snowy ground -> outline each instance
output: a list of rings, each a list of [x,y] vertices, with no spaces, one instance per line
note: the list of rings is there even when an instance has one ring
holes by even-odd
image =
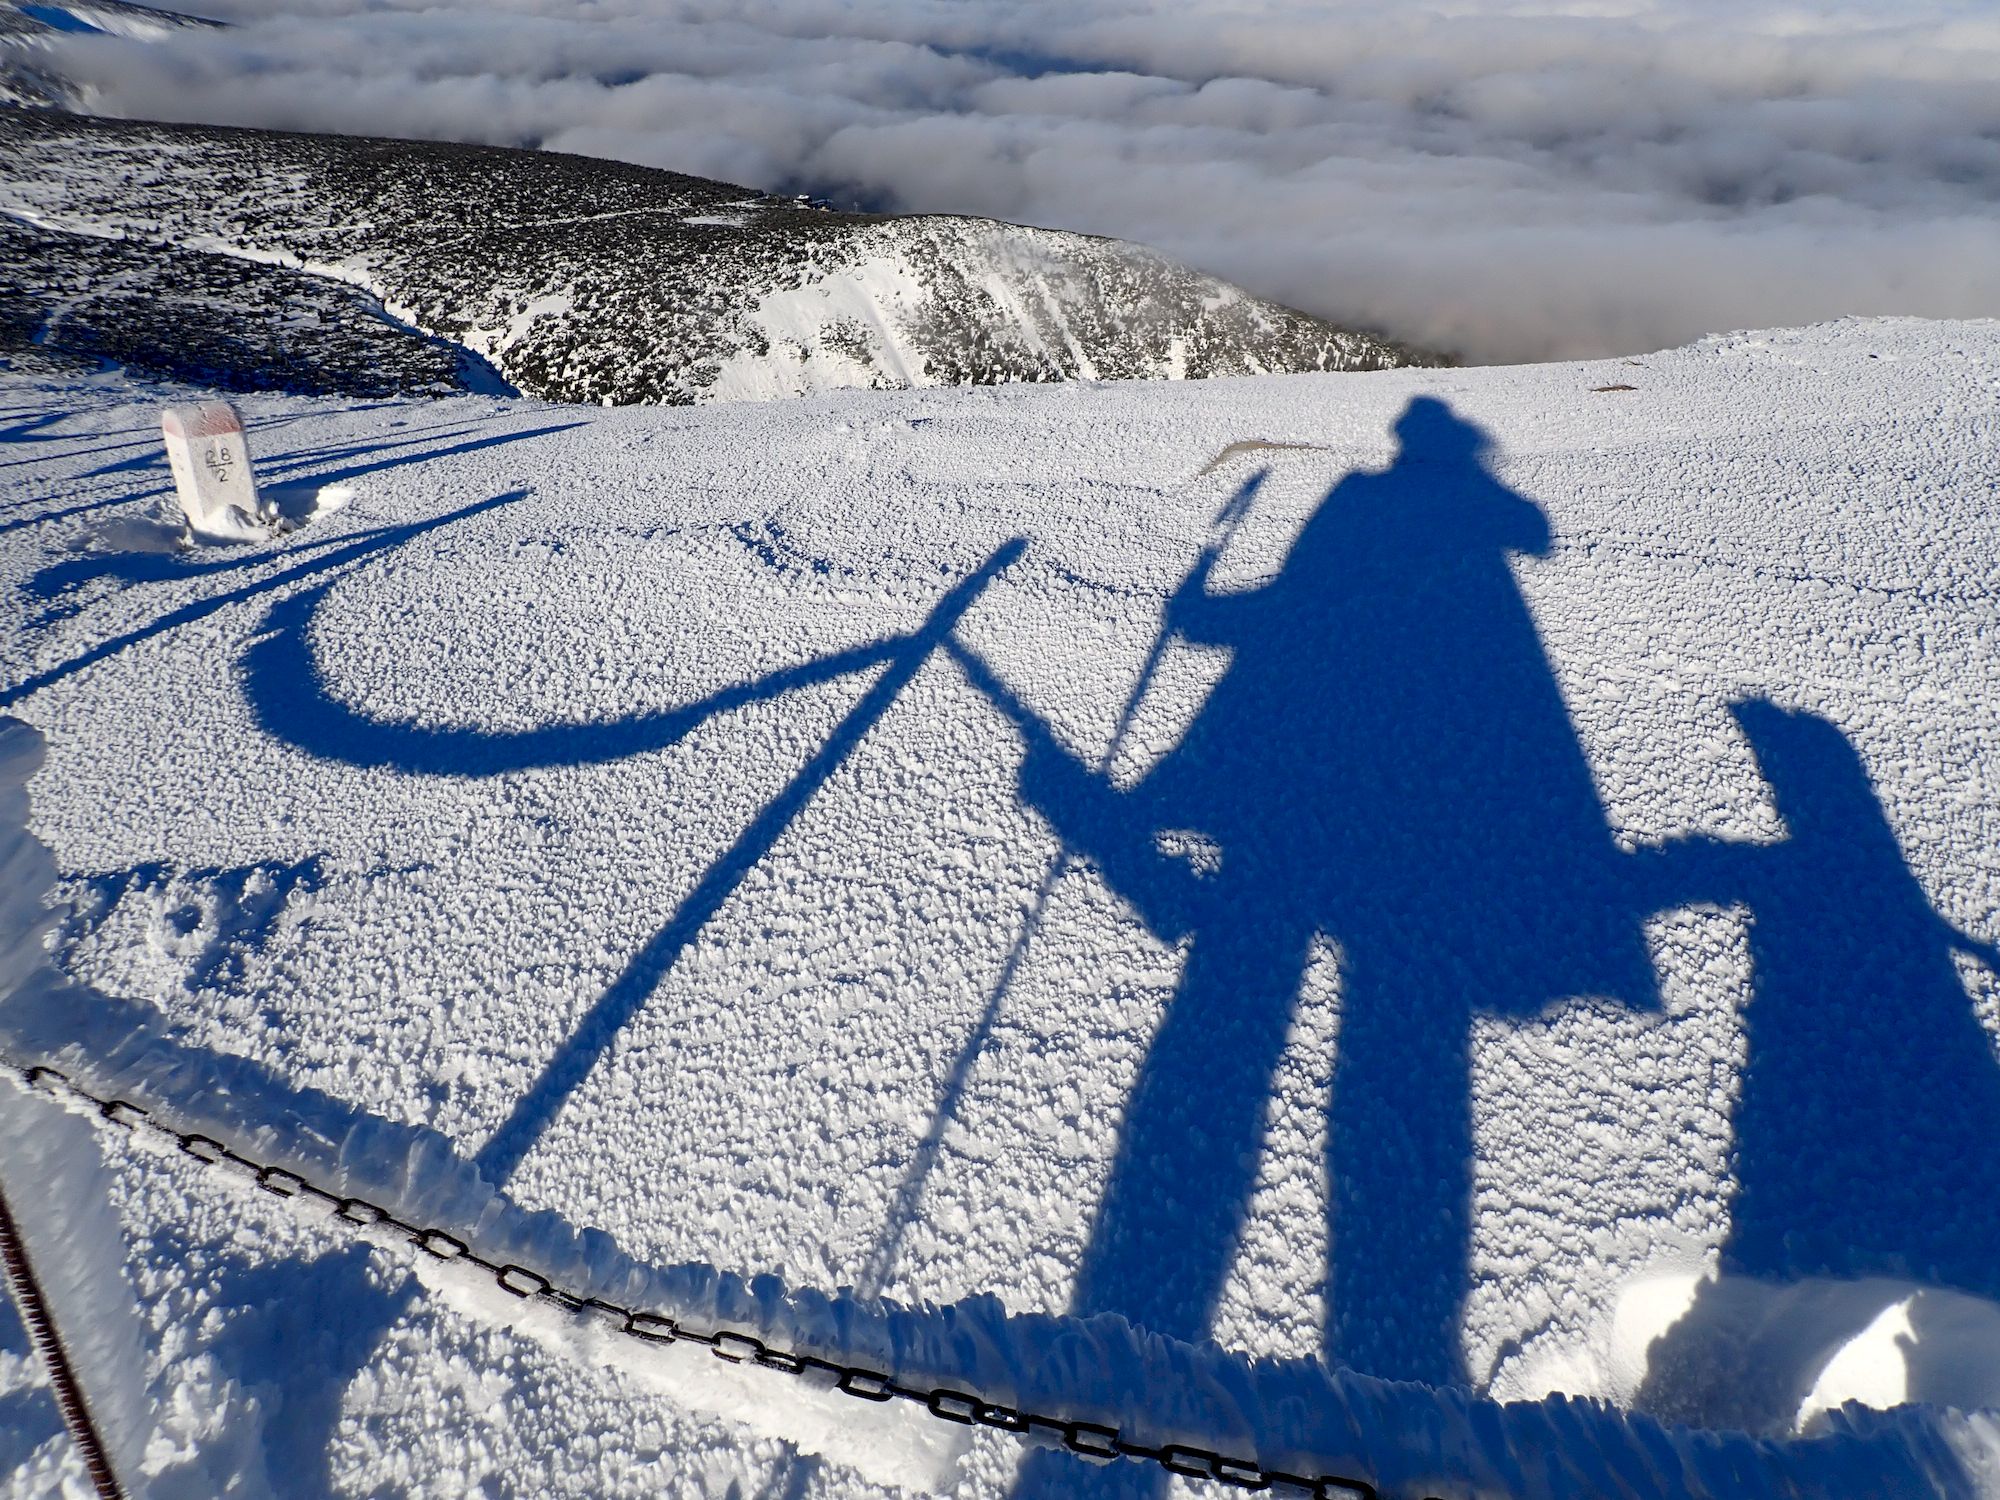
[[[54,856],[53,974],[6,959],[5,1050],[66,1065],[581,1279],[603,1278],[829,1350],[853,1340],[902,1369],[1230,1450],[1349,1466],[1399,1494],[2000,1493],[2000,433],[2000,325],[1856,321],[1602,364],[847,396],[696,411],[256,398],[241,402],[267,485],[349,487],[352,500],[269,545],[173,551],[154,387],[0,376],[0,705],[47,740],[26,822]],[[435,1271],[3,1085],[5,1186],[50,1248],[130,1284],[90,1304],[105,1373],[159,1495],[854,1496],[898,1486],[977,1495],[1147,1492],[1134,1465],[1099,1470],[707,1360],[612,1358],[572,1329],[507,1327],[511,1307]],[[17,1328],[0,1353],[0,1454],[14,1495],[85,1491]],[[13,839],[0,918],[20,932],[36,855]],[[31,763],[18,731],[0,746],[0,782]]]

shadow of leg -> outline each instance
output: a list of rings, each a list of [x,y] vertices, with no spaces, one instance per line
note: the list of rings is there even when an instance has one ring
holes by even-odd
[[[1204,1341],[1235,1255],[1254,1184],[1273,1080],[1284,1047],[1311,934],[1298,925],[1267,914],[1262,921],[1217,924],[1197,937],[1179,989],[1136,1085],[1121,1146],[1084,1259],[1071,1308],[1082,1316],[1114,1311],[1147,1330],[1191,1342]],[[1066,1454],[1040,1452],[1023,1463],[1017,1496],[1138,1496],[1162,1493],[1165,1474],[1132,1462],[1100,1467]]]
[[[1473,1146],[1469,1092],[1469,1007],[1453,975],[1436,960],[1437,949],[1419,936],[1398,945],[1409,956],[1393,979],[1366,946],[1344,977],[1328,1146],[1332,1218],[1328,1344],[1330,1357],[1373,1376],[1443,1385],[1464,1381],[1459,1322],[1467,1275]]]

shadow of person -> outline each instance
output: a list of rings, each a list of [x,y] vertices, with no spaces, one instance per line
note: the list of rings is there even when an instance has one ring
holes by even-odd
[[[1486,436],[1437,400],[1417,398],[1396,425],[1401,449],[1388,469],[1344,478],[1304,526],[1276,579],[1247,593],[1212,594],[1201,566],[1168,604],[1166,629],[1233,652],[1228,669],[1178,745],[1134,787],[1121,791],[1076,760],[1028,715],[1021,792],[1166,941],[1189,943],[1180,984],[1142,1067],[1073,1299],[1078,1314],[1113,1312],[1181,1340],[1207,1336],[1248,1209],[1269,1095],[1316,935],[1339,944],[1341,979],[1328,1166],[1332,1244],[1327,1339],[1330,1355],[1370,1374],[1441,1384],[1464,1379],[1458,1322],[1467,1276],[1472,1151],[1468,1031],[1474,1012],[1531,1015],[1557,997],[1590,993],[1655,1004],[1654,981],[1625,869],[1508,554],[1544,552],[1551,536],[1539,507],[1497,482],[1484,463]],[[1220,855],[1206,874],[1161,853],[1162,835],[1187,830]]]
[[[250,1423],[238,1423],[223,1441],[236,1449],[222,1460],[247,1478],[264,1477],[272,1492],[296,1500],[331,1500],[344,1491],[337,1447],[344,1400],[355,1375],[375,1358],[386,1335],[418,1305],[423,1290],[415,1275],[370,1247],[350,1242],[307,1261],[279,1261],[254,1266],[229,1256],[211,1273],[215,1303],[204,1324],[219,1331],[209,1349],[221,1374],[258,1403]]]
[[[1938,915],[1907,864],[1859,756],[1835,726],[1814,715],[1751,699],[1734,707],[1788,831],[1783,843],[1764,845],[1690,838],[1655,851],[1661,905],[1697,901],[1748,905],[1754,991],[1743,1017],[1748,1054],[1734,1116],[1736,1192],[1717,1282],[1704,1283],[1691,1310],[1653,1345],[1641,1407],[1673,1419],[1703,1419],[1753,1408],[1774,1423],[1788,1423],[1827,1357],[1909,1287],[1882,1282],[1882,1295],[1823,1325],[1784,1371],[1744,1348],[1736,1277],[1783,1284],[1811,1278],[1887,1278],[2000,1299],[2000,1058],[1972,1008],[1953,954],[2000,968],[2000,953],[1956,931]],[[1745,1373],[1769,1393],[1746,1408],[1735,1390]]]

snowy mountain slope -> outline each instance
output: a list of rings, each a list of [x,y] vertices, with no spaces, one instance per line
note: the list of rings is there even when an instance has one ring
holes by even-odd
[[[109,363],[142,377],[188,380],[223,390],[267,390],[364,396],[451,394],[469,389],[505,390],[505,383],[470,352],[397,323],[362,291],[344,283],[235,257],[100,235],[66,233],[0,216],[0,359],[47,370],[88,371]]]
[[[109,0],[0,0],[0,103],[73,109],[86,103],[85,92],[67,77],[59,63],[49,56],[49,44],[62,38],[98,34],[153,40],[180,30],[214,28],[222,23],[169,10]]]
[[[1271,371],[1368,369],[1430,360],[1275,305],[1130,245],[978,219],[833,214],[702,179],[552,153],[107,121],[44,112],[0,110],[0,207],[27,224],[272,263],[355,284],[412,326],[466,346],[523,391],[551,399],[616,404],[804,394],[823,390],[1070,379],[1191,378]],[[246,295],[240,313],[248,326],[268,321],[266,303]]]
[[[0,1008],[3,1039],[544,1268],[701,1316],[1153,1435],[1373,1477],[1399,1495],[1984,1495],[2000,1473],[2000,1151],[2000,655],[1993,642],[2000,325],[1862,321],[1724,338],[1641,361],[1167,385],[839,394],[774,406],[605,411],[473,398],[379,404],[255,395],[242,402],[269,481],[351,485],[354,501],[270,546],[163,551],[153,389],[116,377],[0,376],[9,497],[0,518],[0,706],[47,737],[26,818],[60,873],[52,962]],[[162,1492],[217,1493],[232,1475],[289,1494],[1137,1494],[1132,1466],[1089,1471],[982,1432],[959,1453],[906,1409],[816,1407],[780,1378],[615,1359],[574,1329],[509,1329],[514,1305],[109,1135],[102,1142],[149,1352]],[[26,1476],[63,1471],[62,1440],[27,1427]]]

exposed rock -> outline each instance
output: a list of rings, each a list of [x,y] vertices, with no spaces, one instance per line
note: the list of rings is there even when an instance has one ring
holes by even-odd
[[[1438,361],[1358,332],[1343,330],[1122,242],[963,217],[847,214],[656,169],[546,152],[106,120],[35,109],[0,108],[0,206],[15,228],[0,240],[0,272],[37,308],[59,304],[71,321],[60,347],[220,385],[379,392],[468,379],[430,339],[450,339],[524,392],[550,399],[613,404],[785,396],[842,388],[1090,379],[1183,378],[1309,370],[1360,370]],[[94,316],[143,299],[154,305],[145,318]],[[0,338],[22,346],[12,314]],[[185,356],[174,336],[193,329]]]

